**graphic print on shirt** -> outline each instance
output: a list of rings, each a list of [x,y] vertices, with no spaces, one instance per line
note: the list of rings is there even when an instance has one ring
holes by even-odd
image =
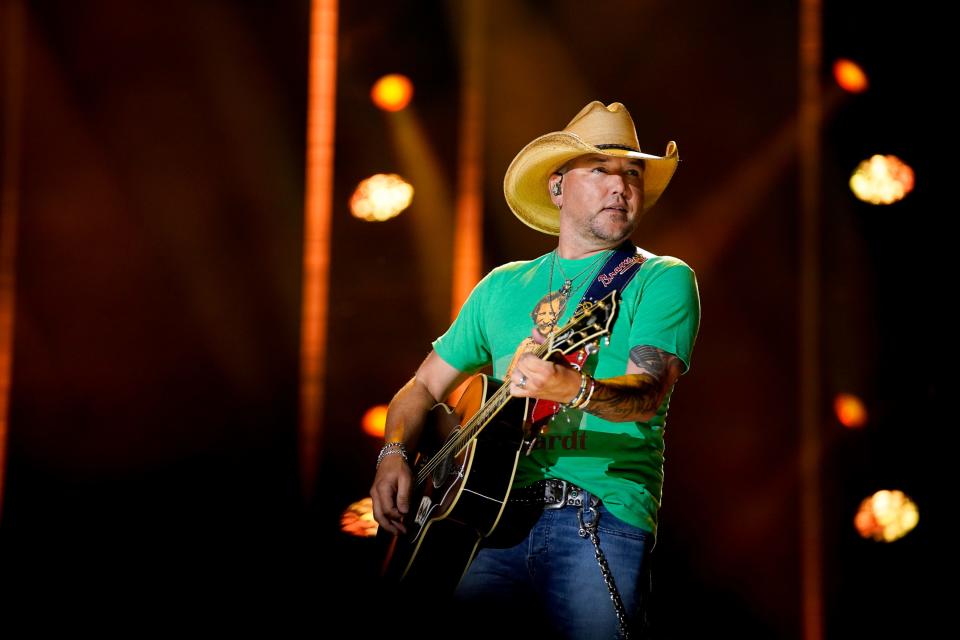
[[[520,357],[525,353],[532,352],[558,329],[559,319],[563,316],[568,300],[567,296],[562,294],[559,290],[548,293],[537,302],[530,314],[534,327],[530,336],[526,338],[520,343],[508,368],[504,379],[508,380]]]

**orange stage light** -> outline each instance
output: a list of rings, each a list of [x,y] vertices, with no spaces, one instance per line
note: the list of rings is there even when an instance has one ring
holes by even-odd
[[[303,254],[301,318],[299,451],[302,489],[307,503],[312,500],[318,470],[325,394],[330,250],[333,203],[334,145],[336,89],[337,0],[314,0],[311,5],[310,49],[308,97]]]
[[[382,77],[374,84],[371,90],[371,98],[375,105],[384,111],[395,112],[404,109],[412,99],[413,91],[413,85],[409,78],[400,74],[391,74]]]
[[[845,90],[851,93],[863,93],[868,87],[868,79],[866,74],[859,65],[848,59],[841,59],[836,60],[833,66],[833,71],[834,77],[838,85]]]
[[[838,393],[834,399],[834,411],[840,423],[849,428],[859,428],[864,426],[867,421],[867,411],[862,401],[855,395],[844,393]]]
[[[387,416],[387,405],[378,405],[367,410],[362,419],[362,427],[365,433],[380,438],[384,437],[386,414]]]
[[[849,184],[852,191],[859,199],[872,204],[891,204],[904,198],[914,188],[914,173],[911,167],[895,156],[876,154],[869,159],[861,162],[850,178]]]
[[[413,187],[397,174],[377,174],[360,182],[350,200],[350,208],[353,215],[358,218],[368,221],[384,221],[396,216],[410,205],[414,191]]]
[[[863,538],[871,538],[877,541],[892,542],[906,535],[917,525],[919,518],[917,505],[900,490],[882,490],[863,500],[854,519],[854,526]]]
[[[373,516],[372,498],[366,497],[348,506],[341,516],[341,530],[348,534],[360,537],[372,537],[376,536],[379,526]]]

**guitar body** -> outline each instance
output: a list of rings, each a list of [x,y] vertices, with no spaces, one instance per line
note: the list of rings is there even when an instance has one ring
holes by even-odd
[[[524,438],[524,427],[529,401],[523,398],[510,398],[490,417],[477,414],[491,409],[487,401],[503,383],[480,373],[473,378],[455,408],[440,403],[428,414],[423,436],[424,442],[414,466],[415,479],[420,477],[427,465],[436,467],[420,482],[416,482],[411,490],[410,511],[405,522],[407,533],[395,536],[382,531],[379,535],[388,547],[382,573],[389,580],[423,584],[449,593],[453,591],[475,555],[479,542],[496,528],[509,495]],[[463,424],[478,418],[484,418],[486,424],[480,432],[463,446],[456,441]]]

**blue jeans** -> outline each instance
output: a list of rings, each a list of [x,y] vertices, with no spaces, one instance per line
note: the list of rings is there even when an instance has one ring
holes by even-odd
[[[471,623],[477,638],[499,629],[501,637],[512,637],[517,629],[506,620],[517,615],[524,630],[543,636],[545,631],[552,632],[551,637],[578,639],[595,638],[617,638],[619,628],[614,605],[595,555],[595,548],[589,537],[579,537],[578,507],[567,506],[538,512],[530,518],[535,522],[526,537],[511,546],[481,549],[456,590],[455,598],[459,605],[472,607]],[[605,556],[627,613],[632,637],[638,637],[645,617],[643,608],[649,583],[649,557],[654,542],[652,533],[624,522],[611,514],[602,503],[597,508],[599,520],[597,531],[601,550]],[[585,508],[584,521],[590,522],[592,514]]]

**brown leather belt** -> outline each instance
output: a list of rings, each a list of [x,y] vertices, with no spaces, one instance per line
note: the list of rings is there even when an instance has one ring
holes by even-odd
[[[566,481],[557,479],[546,479],[525,487],[511,489],[508,501],[515,504],[540,506],[544,509],[557,509],[567,506],[583,506],[585,497],[589,499],[589,506],[593,507],[599,503],[600,499],[580,487]]]

